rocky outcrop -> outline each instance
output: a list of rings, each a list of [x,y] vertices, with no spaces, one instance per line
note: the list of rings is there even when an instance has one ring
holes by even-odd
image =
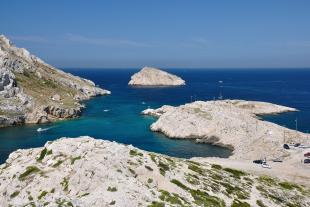
[[[49,65],[40,59],[31,54],[25,49],[16,47],[4,36],[0,34],[0,127],[18,124],[29,123],[40,123],[52,121],[60,119],[71,118],[79,116],[83,107],[85,107],[77,102],[94,96],[110,94],[109,91],[96,87],[93,82],[64,72]]]
[[[131,79],[128,84],[134,86],[174,86],[185,85],[185,81],[179,77],[175,75],[166,72],[159,69],[148,67],[144,67],[142,70],[132,76],[131,75]]]
[[[160,132],[171,138],[179,138],[194,139],[200,142],[210,143],[221,146],[226,146],[233,149],[233,153],[232,158],[241,159],[248,159],[252,160],[267,157],[268,159],[288,156],[288,151],[284,150],[282,146],[286,142],[301,142],[306,144],[310,144],[308,139],[306,138],[306,134],[285,128],[276,124],[261,120],[257,115],[282,113],[285,112],[296,111],[296,109],[264,102],[247,101],[239,100],[223,100],[221,101],[198,101],[176,107],[172,107],[164,106],[158,109],[148,109],[142,112],[142,114],[159,117],[157,121],[151,125],[150,130]]]
[[[258,176],[242,171],[224,167],[206,162],[200,162],[198,158],[194,161],[169,157],[140,150],[131,146],[127,146],[113,142],[98,140],[88,137],[64,138],[51,142],[47,142],[44,147],[24,150],[17,150],[10,155],[5,164],[0,165],[0,206],[110,206],[110,205],[123,207],[140,206],[217,206],[221,207],[228,206],[255,206],[259,203],[265,206],[299,206],[304,207],[310,205],[310,192],[308,187],[298,185],[288,182],[284,182],[268,176]]]

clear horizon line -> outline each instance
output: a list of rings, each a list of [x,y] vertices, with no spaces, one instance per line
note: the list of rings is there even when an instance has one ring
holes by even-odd
[[[153,68],[166,69],[203,69],[207,70],[208,69],[310,69],[310,65],[309,67],[155,67]],[[79,67],[72,67],[74,66],[67,67],[58,67],[56,68],[65,69],[141,69],[144,67]],[[149,66],[147,67],[151,67],[153,66]]]

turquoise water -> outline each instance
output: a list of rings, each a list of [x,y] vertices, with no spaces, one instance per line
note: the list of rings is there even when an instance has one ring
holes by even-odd
[[[305,132],[310,130],[310,70],[240,70],[236,69],[222,70],[191,70],[179,69],[170,71],[183,77],[187,82],[186,86],[167,88],[132,88],[127,85],[130,77],[138,69],[118,70],[101,70],[65,69],[72,73],[92,80],[102,87],[112,91],[112,95],[94,98],[84,103],[87,107],[80,118],[74,120],[62,121],[53,124],[20,126],[0,129],[0,163],[4,162],[9,153],[19,148],[26,148],[42,146],[47,140],[53,140],[63,136],[72,137],[87,135],[100,139],[112,140],[126,144],[131,144],[142,149],[178,157],[211,156],[228,157],[231,152],[227,149],[206,144],[197,144],[189,140],[175,140],[167,138],[163,135],[149,131],[149,127],[155,120],[154,118],[140,115],[140,112],[149,106],[153,108],[166,104],[175,105],[183,104],[191,100],[211,100],[222,94],[224,98],[266,101],[298,108],[300,112],[283,114],[278,116],[265,116],[264,119],[295,129],[294,119],[298,118],[298,129]],[[36,131],[38,127],[51,129],[40,133]],[[223,83],[219,84],[220,79]]]

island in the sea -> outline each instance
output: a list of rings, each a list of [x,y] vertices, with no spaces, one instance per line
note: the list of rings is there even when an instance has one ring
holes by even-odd
[[[150,130],[164,133],[167,137],[180,139],[181,138],[194,139],[200,142],[209,143],[217,145],[229,147],[233,150],[233,158],[249,159],[250,160],[261,158],[273,159],[288,156],[288,152],[282,146],[285,142],[308,143],[307,134],[286,128],[273,123],[262,120],[258,117],[259,115],[274,114],[297,111],[297,109],[264,102],[237,100],[219,100],[215,101],[198,101],[176,107],[170,106],[164,106],[158,109],[145,109],[142,114],[159,117],[157,121],[151,125]]]
[[[62,119],[73,118],[79,116],[84,106],[78,102],[94,96],[110,94],[110,92],[97,87],[92,81],[88,80],[66,73],[47,64],[37,57],[29,53],[26,49],[15,47],[4,35],[0,35],[0,127],[8,126],[27,123],[44,123]]]
[[[176,86],[185,85],[185,81],[181,78],[177,76],[164,71],[156,68],[148,67],[144,67],[137,73],[131,76],[131,79],[128,84],[132,86],[160,86]]]

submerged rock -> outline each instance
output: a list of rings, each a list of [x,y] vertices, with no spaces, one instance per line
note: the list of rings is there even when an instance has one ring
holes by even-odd
[[[143,69],[131,76],[131,79],[128,84],[134,86],[174,86],[185,85],[185,81],[179,77],[175,75],[166,72],[159,69],[154,68],[150,67],[144,67]]]
[[[255,206],[258,202],[268,206],[287,206],[292,203],[302,207],[309,206],[310,199],[309,188],[288,182],[283,182],[277,179],[266,176],[259,177],[236,169],[227,168],[206,162],[201,162],[197,159],[194,161],[170,157],[137,149],[131,146],[127,146],[113,142],[100,140],[87,137],[64,138],[51,142],[47,142],[44,147],[16,151],[11,153],[5,164],[0,165],[0,206],[110,206],[110,205],[123,207],[140,206],[217,206],[221,207],[239,204]]]
[[[83,105],[76,103],[76,100],[84,100],[94,96],[110,94],[109,91],[96,87],[93,82],[64,72],[53,67],[31,54],[26,49],[15,47],[4,35],[0,35],[0,127],[18,124],[29,123],[42,123],[67,118],[73,118],[79,116]],[[52,109],[54,110],[46,110],[46,108]]]

